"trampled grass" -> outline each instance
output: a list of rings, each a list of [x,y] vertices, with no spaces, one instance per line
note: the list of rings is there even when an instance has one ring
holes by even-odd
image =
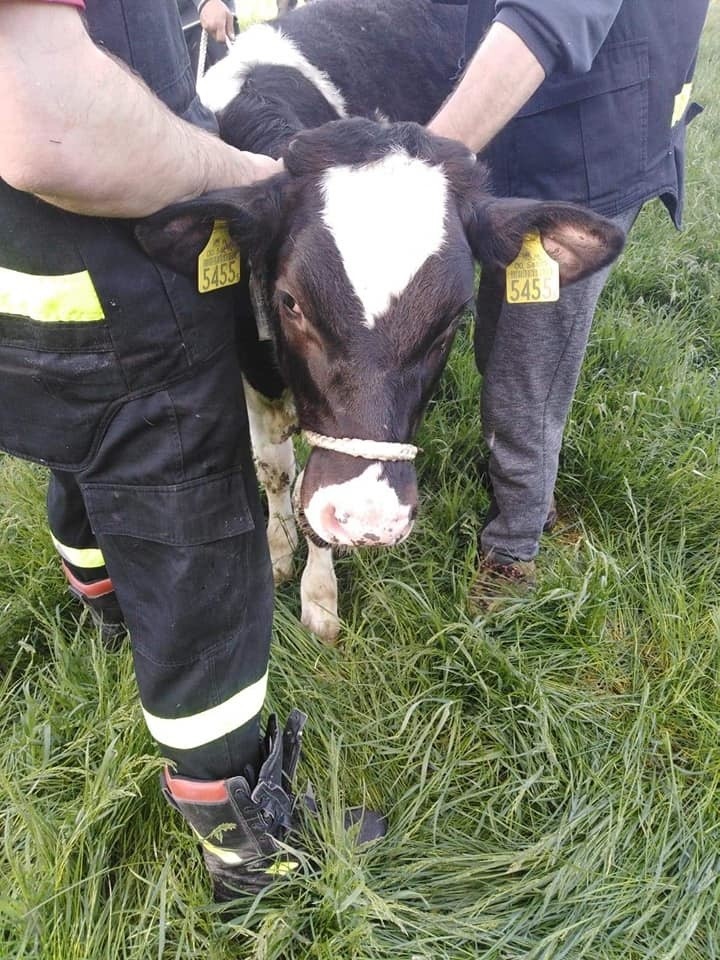
[[[156,791],[157,760],[137,703],[129,649],[111,656],[68,601],[44,524],[44,476],[41,469],[0,458],[0,783],[3,832],[0,859],[0,958],[31,960],[473,960],[712,960],[720,957],[720,437],[718,373],[720,366],[720,137],[715,81],[720,72],[720,12],[714,4],[704,42],[696,94],[709,108],[692,126],[686,232],[677,236],[656,204],[646,209],[604,295],[568,428],[559,480],[560,530],[542,544],[540,588],[532,598],[481,620],[468,616],[464,603],[486,496],[474,475],[479,433],[478,382],[465,335],[421,433],[423,515],[411,541],[396,551],[349,555],[338,564],[344,629],[339,649],[321,647],[298,623],[297,584],[282,588],[278,598],[269,705],[282,714],[297,704],[311,715],[302,770],[325,801],[323,818],[307,830],[308,872],[227,917],[212,906],[193,840]],[[388,810],[391,834],[374,850],[358,855],[339,825],[341,806],[365,800]]]

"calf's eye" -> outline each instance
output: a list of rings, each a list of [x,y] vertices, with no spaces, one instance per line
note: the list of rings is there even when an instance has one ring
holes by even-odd
[[[277,287],[276,295],[283,328],[287,338],[295,340],[300,337],[306,343],[312,340],[319,345],[320,341],[317,333],[308,319],[300,305],[290,293]]]
[[[285,310],[294,317],[298,319],[302,317],[302,312],[295,299],[286,291],[280,291],[280,302]]]

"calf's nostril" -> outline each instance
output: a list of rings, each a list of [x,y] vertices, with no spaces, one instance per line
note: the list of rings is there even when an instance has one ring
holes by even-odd
[[[327,504],[322,510],[319,517],[322,529],[319,532],[330,542],[339,542],[343,543],[347,541],[347,536],[344,525],[348,522],[349,517],[347,511],[338,517],[334,504]]]

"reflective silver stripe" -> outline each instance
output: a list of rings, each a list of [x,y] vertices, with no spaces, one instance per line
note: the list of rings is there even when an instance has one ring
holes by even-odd
[[[51,534],[52,541],[57,551],[64,560],[76,567],[83,569],[92,569],[103,567],[105,563],[103,555],[100,549],[96,548],[84,548],[86,549],[68,547],[60,542]]]
[[[29,274],[0,267],[0,313],[29,318],[42,323],[95,322],[104,320],[104,313],[89,273],[85,271],[68,275],[46,276]]]
[[[144,717],[151,734],[160,744],[177,749],[193,749],[211,742],[239,728],[258,714],[262,708],[266,694],[267,672],[262,678],[217,706],[193,715],[177,719],[172,719],[157,717],[143,708]]]

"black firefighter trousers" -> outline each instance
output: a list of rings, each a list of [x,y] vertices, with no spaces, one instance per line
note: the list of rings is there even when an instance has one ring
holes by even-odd
[[[163,755],[176,764],[180,775],[201,779],[217,779],[241,773],[246,765],[255,765],[259,741],[259,716],[266,688],[273,601],[273,583],[263,515],[254,472],[240,373],[235,351],[226,345],[182,380],[123,402],[104,429],[89,465],[77,473],[54,471],[47,500],[51,530],[60,553],[71,562],[84,555],[108,570],[129,629],[141,703],[146,722]]]

